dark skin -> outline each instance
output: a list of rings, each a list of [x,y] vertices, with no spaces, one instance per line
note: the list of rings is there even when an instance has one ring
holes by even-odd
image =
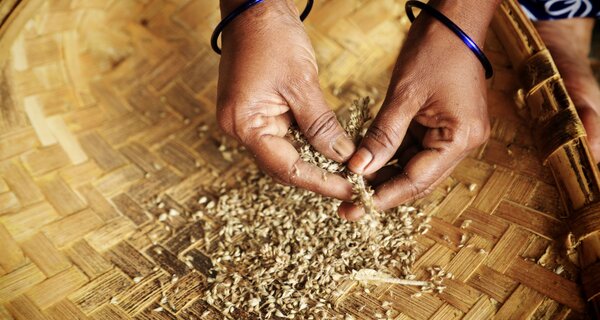
[[[375,189],[374,202],[377,208],[384,210],[425,195],[448,176],[460,161],[471,151],[486,141],[489,134],[489,123],[487,113],[487,89],[483,68],[477,59],[451,31],[428,15],[420,15],[408,33],[407,43],[415,44],[402,48],[393,72],[386,98],[379,113],[369,129],[358,150],[349,162],[349,168],[356,173],[370,175],[376,173],[395,155],[404,160],[404,170],[385,181]],[[479,44],[483,43],[486,29],[498,4],[491,1],[473,6],[476,2],[466,1],[430,1],[432,5],[458,24]],[[345,202],[340,208],[340,215],[349,220],[356,220],[364,214],[362,208]],[[416,148],[409,143],[412,138]],[[474,7],[479,14],[474,15]],[[401,148],[404,140],[406,145]]]
[[[323,170],[303,162],[294,148],[284,137],[293,119],[317,150],[331,159],[347,163],[350,170],[374,179],[377,184],[373,202],[380,211],[426,195],[449,175],[459,162],[471,151],[483,144],[489,136],[489,122],[487,114],[487,91],[483,67],[470,50],[448,28],[426,15],[420,15],[410,29],[407,41],[412,46],[404,46],[399,55],[383,105],[360,145],[356,148],[345,135],[335,116],[326,103],[318,82],[318,69],[313,48],[298,17],[299,13],[291,0],[266,0],[234,20],[224,31],[222,41],[222,55],[219,73],[217,112],[219,124],[225,132],[236,138],[252,152],[259,166],[278,182],[297,186],[346,201],[340,206],[339,215],[348,220],[358,220],[364,213],[363,209],[349,202],[352,196],[351,185],[343,178],[330,174],[326,180],[322,179]],[[490,21],[500,1],[454,0],[431,0],[430,4],[454,21],[482,47]],[[390,171],[383,167],[395,155],[404,164],[402,173]],[[227,14],[244,0],[221,0],[222,13]],[[594,118],[586,123],[586,128],[597,128],[597,111]]]
[[[356,150],[354,144],[346,135],[332,110],[327,105],[318,82],[318,71],[314,51],[298,15],[298,11],[291,1],[275,1],[271,0],[256,6],[235,20],[225,29],[222,39],[222,55],[219,72],[218,93],[218,122],[224,131],[237,139],[250,150],[261,168],[278,182],[297,186],[332,197],[349,201],[351,197],[351,185],[340,176],[327,174],[328,179],[322,179],[326,171],[302,161],[298,153],[288,140],[284,137],[293,118],[312,145],[320,152],[329,158],[341,162],[346,162]],[[229,9],[235,1],[222,2],[223,11]]]

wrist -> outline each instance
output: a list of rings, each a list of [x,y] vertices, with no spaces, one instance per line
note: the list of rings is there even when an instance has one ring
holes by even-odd
[[[230,46],[237,43],[239,46],[243,43],[255,45],[258,38],[264,40],[271,32],[264,30],[289,29],[289,26],[295,24],[302,25],[298,18],[298,11],[292,0],[265,0],[258,3],[245,10],[228,23],[222,31],[221,36],[221,45],[224,51],[235,51]],[[248,2],[248,0],[221,0],[221,11],[222,17],[226,17],[238,7]],[[228,50],[224,49],[230,47]]]
[[[296,9],[292,0],[264,0],[263,2],[251,9],[261,14],[271,13],[286,14],[292,14],[297,13],[297,9]],[[220,9],[222,18],[226,16],[236,8],[243,4],[249,0],[220,0]]]
[[[244,3],[248,1],[246,0],[221,0],[220,3],[220,9],[222,18],[229,14],[231,12],[237,7],[243,4]]]

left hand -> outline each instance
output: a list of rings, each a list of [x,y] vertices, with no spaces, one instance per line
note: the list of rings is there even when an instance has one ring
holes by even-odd
[[[353,172],[367,176],[375,174],[375,180],[386,181],[375,188],[374,203],[378,210],[385,210],[413,199],[425,196],[444,180],[467,154],[485,142],[489,135],[489,122],[487,114],[487,89],[482,66],[470,50],[450,31],[443,25],[425,14],[421,14],[410,29],[406,43],[398,58],[386,98],[381,109],[356,152],[350,160],[348,166]],[[357,220],[364,214],[363,209],[350,203],[343,203],[339,211],[340,216],[349,220]],[[403,169],[390,179],[384,176],[390,173],[386,170],[380,170],[395,154],[399,154],[400,159],[405,162]],[[483,42],[488,21],[484,21],[475,32],[475,41]],[[439,7],[460,5],[435,0],[430,2]],[[411,139],[418,144],[410,146]],[[496,7],[490,4],[490,11]]]

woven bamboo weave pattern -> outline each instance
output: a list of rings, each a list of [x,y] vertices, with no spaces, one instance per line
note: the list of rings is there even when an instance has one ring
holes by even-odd
[[[216,83],[219,57],[211,51],[208,39],[220,17],[216,0],[31,0],[21,29],[13,37],[0,69],[0,319],[221,319],[218,308],[202,300],[212,253],[206,250],[202,224],[187,220],[198,203],[198,194],[246,169],[251,161],[248,155],[222,152],[235,144],[225,139],[215,123]],[[585,304],[572,249],[567,256],[567,214],[550,170],[542,165],[528,114],[515,101],[520,76],[495,32],[490,30],[484,50],[494,65],[495,75],[489,82],[490,141],[468,156],[432,194],[412,204],[433,213],[432,230],[418,239],[417,275],[430,266],[442,266],[455,275],[443,293],[411,297],[417,289],[396,285],[371,286],[368,294],[356,286],[337,302],[331,316],[351,314],[358,319],[371,319],[390,310],[392,319],[574,319],[585,318]],[[305,24],[319,60],[320,80],[329,104],[337,110],[349,105],[353,99],[369,95],[380,106],[386,90],[392,68],[409,24],[401,0],[318,0]],[[172,208],[182,214],[165,220],[160,218]],[[232,318],[248,317],[241,309]],[[166,205],[158,207],[157,197]]]

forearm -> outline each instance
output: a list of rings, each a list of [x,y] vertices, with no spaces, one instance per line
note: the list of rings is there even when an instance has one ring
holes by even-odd
[[[456,24],[476,42],[481,46],[485,39],[488,27],[494,14],[502,0],[487,0],[483,1],[479,0],[432,0],[428,3],[445,15]]]

